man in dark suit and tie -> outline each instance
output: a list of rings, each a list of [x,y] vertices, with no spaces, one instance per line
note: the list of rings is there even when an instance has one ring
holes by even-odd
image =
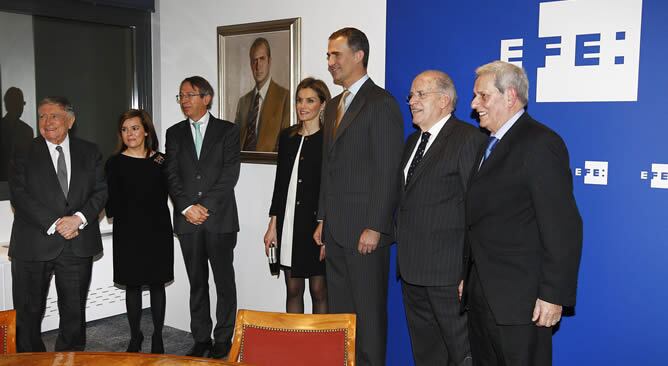
[[[279,131],[290,126],[290,95],[289,91],[275,82],[271,78],[271,49],[268,40],[260,36],[252,44],[249,53],[251,70],[255,83],[255,87],[239,99],[234,122],[240,126],[240,139],[242,151],[273,152],[277,151]]]
[[[477,164],[480,168],[473,173],[467,194],[467,243],[470,250],[468,278],[465,282],[464,303],[469,310],[470,338],[474,363],[482,365],[550,365],[552,360],[552,328],[560,321],[563,306],[574,306],[582,242],[582,222],[572,191],[572,180],[567,149],[561,137],[546,126],[533,119],[525,110],[528,100],[528,79],[523,69],[506,62],[496,61],[477,68],[472,108],[477,112],[481,126],[490,132],[489,142],[479,152]]]
[[[403,144],[403,123],[399,108],[394,98],[383,89],[375,85],[366,72],[369,55],[369,43],[365,34],[354,28],[343,28],[330,35],[327,54],[329,70],[336,84],[344,87],[344,92],[327,103],[324,116],[322,178],[321,182],[318,217],[321,222],[314,234],[315,243],[327,243],[327,279],[329,308],[332,313],[357,313],[357,340],[356,357],[359,365],[385,365],[387,318],[386,306],[389,263],[389,246],[393,241],[393,215],[397,200],[399,180],[398,172]]]
[[[465,220],[465,208],[464,201],[467,183],[475,163],[476,154],[485,136],[471,125],[458,120],[453,113],[457,98],[455,87],[450,77],[441,71],[426,71],[415,77],[407,100],[413,116],[413,123],[420,129],[408,137],[402,160],[400,196],[396,229],[398,268],[402,283],[403,298],[410,332],[415,365],[472,365],[466,315],[461,313],[458,295],[458,286],[463,277],[462,255],[464,246]]]
[[[46,97],[38,105],[40,135],[26,146],[17,147],[10,161],[10,175],[9,182],[11,202],[15,210],[9,252],[12,262],[12,290],[15,308],[17,312],[17,351],[22,352],[42,352],[46,350],[41,337],[41,322],[45,311],[47,295],[52,273],[55,278],[60,319],[59,331],[54,351],[81,351],[85,350],[86,334],[85,305],[90,282],[93,257],[102,251],[102,244],[98,221],[98,216],[107,200],[107,190],[101,154],[95,144],[67,135],[75,120],[74,108],[65,97]]]
[[[214,94],[213,88],[203,77],[194,76],[185,79],[181,84],[178,100],[186,119],[169,128],[166,133],[167,171],[168,185],[174,208],[174,230],[179,239],[190,285],[190,300],[191,330],[195,343],[188,355],[202,357],[208,355],[214,358],[222,358],[229,352],[237,304],[233,253],[239,228],[234,188],[239,177],[240,162],[239,128],[236,124],[213,117],[208,111],[211,107]],[[217,322],[214,329],[210,315],[209,284],[209,262],[213,273],[217,296],[216,315]],[[212,347],[211,337],[212,327],[214,342]]]

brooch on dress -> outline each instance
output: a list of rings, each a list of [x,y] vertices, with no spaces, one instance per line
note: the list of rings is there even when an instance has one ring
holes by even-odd
[[[161,154],[156,154],[156,157],[154,157],[153,161],[159,165],[162,165],[164,163],[165,159],[165,157]]]

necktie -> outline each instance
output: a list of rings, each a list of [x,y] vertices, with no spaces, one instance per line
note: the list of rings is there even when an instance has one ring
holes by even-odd
[[[259,110],[260,95],[259,91],[255,93],[255,97],[253,103],[249,112],[247,121],[246,126],[247,126],[246,135],[243,146],[242,150],[251,151],[255,151],[257,144],[257,133],[256,133]]]
[[[68,188],[67,169],[64,155],[63,150],[61,146],[56,146],[56,149],[59,154],[57,161],[57,177],[62,190],[66,198],[68,195]]]
[[[494,136],[490,136],[488,140],[488,144],[483,157],[481,164],[481,166],[483,162],[488,159],[488,158],[492,152],[492,151],[500,140]]]
[[[416,152],[414,156],[406,176],[406,186],[408,185],[412,177],[417,166],[422,159],[428,142],[430,136],[430,132],[423,132],[421,135],[421,140]]]
[[[194,140],[196,151],[197,156],[199,160],[199,158],[202,145],[202,140],[203,140],[200,128],[202,124],[202,122],[194,122],[192,123],[195,129]]]
[[[336,136],[336,131],[338,128],[341,121],[342,120],[346,110],[345,106],[347,97],[349,96],[351,92],[347,89],[343,91],[342,96],[337,107],[336,123],[334,129],[333,136]]]

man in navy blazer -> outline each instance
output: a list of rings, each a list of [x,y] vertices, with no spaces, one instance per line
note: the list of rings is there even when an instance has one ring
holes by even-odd
[[[469,276],[465,283],[465,305],[469,310],[470,338],[474,363],[483,365],[551,365],[552,329],[561,319],[563,306],[574,306],[582,242],[582,222],[573,194],[568,152],[563,140],[551,129],[531,118],[525,109],[528,101],[528,79],[523,69],[506,62],[496,61],[477,68],[472,108],[477,112],[481,126],[490,132],[489,142],[481,148],[467,194],[467,242],[469,249]]]
[[[174,230],[179,239],[190,284],[190,302],[191,330],[195,343],[188,355],[202,357],[208,355],[214,358],[223,358],[229,351],[236,312],[236,291],[233,254],[239,227],[234,188],[238,180],[240,167],[240,151],[239,128],[236,124],[213,117],[208,111],[211,107],[214,94],[213,88],[203,77],[193,76],[183,80],[177,97],[186,119],[169,128],[166,133],[167,173],[169,191],[174,207]],[[217,295],[216,316],[217,322],[214,329],[210,313],[208,270],[209,262],[212,269]],[[212,327],[214,340],[213,346],[211,336]]]
[[[65,97],[46,97],[38,105],[40,135],[27,145],[16,149],[10,161],[10,177],[9,182],[11,202],[15,210],[9,252],[12,262],[12,289],[14,304],[17,314],[17,351],[22,352],[45,352],[45,346],[41,338],[41,322],[44,314],[51,275],[55,277],[60,321],[59,331],[54,351],[81,351],[85,350],[86,334],[85,305],[91,277],[93,257],[102,251],[102,244],[98,221],[98,216],[107,200],[107,189],[101,154],[95,144],[67,135],[74,123],[75,115],[71,104]]]

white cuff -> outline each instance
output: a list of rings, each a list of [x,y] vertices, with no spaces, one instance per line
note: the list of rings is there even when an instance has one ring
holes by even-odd
[[[84,229],[87,225],[88,223],[84,215],[80,212],[76,212],[74,215],[78,216],[82,221],[82,224],[77,228],[80,230]]]
[[[192,205],[191,205],[187,207],[182,211],[181,210],[181,214],[185,216],[186,212],[192,207],[194,206]]]
[[[55,233],[56,229],[56,225],[60,219],[59,217],[52,225],[51,225],[47,231],[47,235],[53,235]]]

